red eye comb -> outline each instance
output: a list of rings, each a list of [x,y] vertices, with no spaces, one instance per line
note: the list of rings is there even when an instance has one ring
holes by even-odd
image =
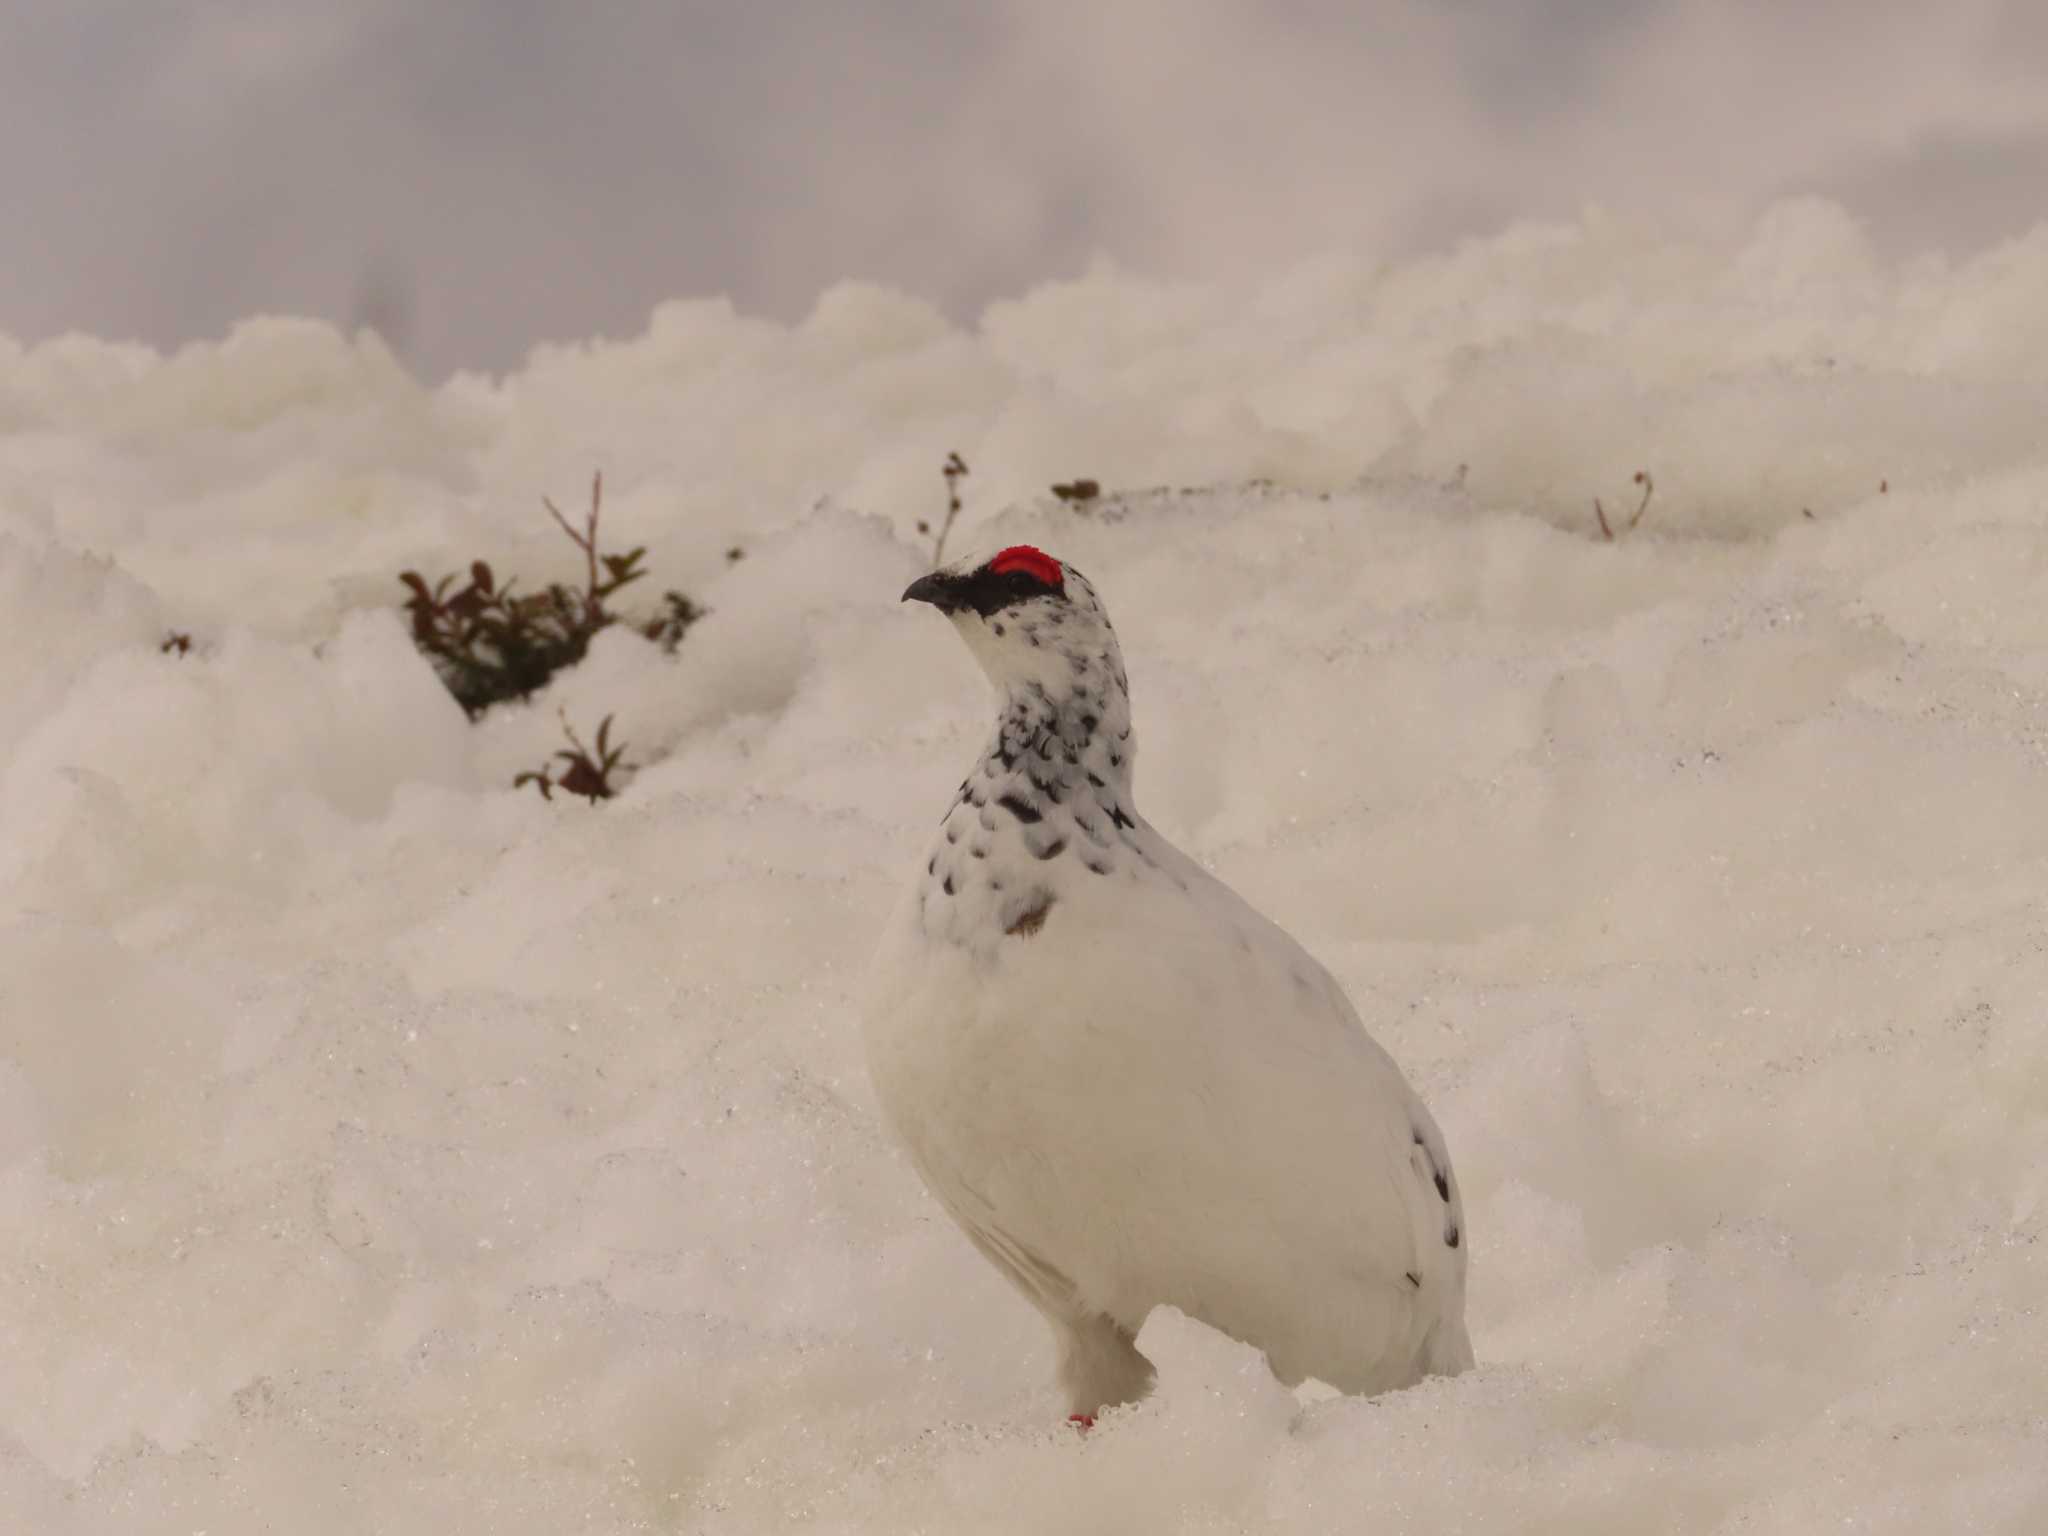
[[[1063,591],[1064,577],[1062,568],[1057,560],[1032,546],[1012,546],[1001,551],[990,560],[986,569],[992,574],[1003,574],[1013,571],[1022,571],[1048,587]]]

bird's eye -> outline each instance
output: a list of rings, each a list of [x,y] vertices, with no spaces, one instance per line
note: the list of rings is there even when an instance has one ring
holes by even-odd
[[[1012,546],[1001,551],[989,561],[986,570],[990,575],[1022,574],[1051,590],[1062,591],[1064,587],[1064,571],[1057,560],[1032,546]]]

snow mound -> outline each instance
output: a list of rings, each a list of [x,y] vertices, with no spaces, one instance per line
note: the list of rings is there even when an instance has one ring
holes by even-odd
[[[1607,217],[1507,234],[1389,272],[1318,263],[1246,293],[1151,287],[1109,269],[997,306],[970,332],[903,297],[847,286],[791,328],[704,303],[665,306],[635,341],[538,351],[521,373],[421,390],[371,340],[270,320],[168,358],[81,338],[0,355],[0,1035],[0,1528],[40,1532],[1350,1529],[2036,1532],[2048,1525],[2048,1046],[2048,817],[2048,450],[2039,358],[2048,343],[2048,230],[1960,263],[1884,267],[1837,209],[1795,202],[1722,251]],[[1253,1352],[1167,1310],[1145,1328],[1161,1390],[1083,1437],[1060,1422],[1039,1324],[942,1218],[877,1126],[853,1021],[872,938],[985,725],[972,663],[896,595],[924,565],[946,451],[973,465],[953,546],[1035,541],[1086,568],[1113,609],[1131,668],[1146,813],[1326,959],[1438,1112],[1466,1189],[1478,1371],[1369,1402],[1277,1387]],[[538,497],[569,503],[601,465],[612,537],[711,610],[673,657],[621,627],[533,702],[466,722],[406,640],[395,574],[486,558],[529,584],[576,572]],[[510,787],[559,743],[558,710],[585,731],[612,712],[638,772],[599,808]],[[1657,485],[1641,528],[1604,543],[1590,505],[1633,506],[1637,469]],[[1080,475],[1107,493],[1075,509],[1046,489]]]

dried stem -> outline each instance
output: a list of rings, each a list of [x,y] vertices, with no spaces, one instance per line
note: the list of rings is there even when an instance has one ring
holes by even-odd
[[[1628,529],[1632,530],[1640,524],[1649,505],[1654,491],[1654,483],[1648,471],[1638,471],[1634,477],[1634,482],[1644,487],[1640,503],[1627,524]]]
[[[947,485],[948,501],[947,513],[935,539],[932,560],[934,568],[942,563],[946,541],[962,507],[957,481],[970,473],[969,467],[957,452],[950,452],[941,470]]]
[[[601,510],[602,474],[600,470],[594,472],[590,505],[585,521],[585,531],[580,533],[572,526],[547,495],[542,497],[544,507],[571,540],[585,553],[587,570],[586,603],[595,609],[599,601],[598,551],[597,538]]]
[[[1643,488],[1641,500],[1623,528],[1624,532],[1633,531],[1642,521],[1654,492],[1654,482],[1648,471],[1637,471],[1633,477],[1633,482]],[[1615,530],[1610,522],[1600,499],[1596,496],[1593,503],[1599,529],[1603,540],[1611,542],[1615,539]]]

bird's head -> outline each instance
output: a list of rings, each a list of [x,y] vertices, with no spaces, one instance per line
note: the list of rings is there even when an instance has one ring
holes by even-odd
[[[972,557],[922,576],[904,591],[903,600],[928,602],[949,617],[992,682],[1002,691],[1036,686],[1056,700],[1078,689],[1113,686],[1121,694],[1125,678],[1115,636],[1095,589],[1080,572],[1033,546],[1011,546],[986,559]]]

